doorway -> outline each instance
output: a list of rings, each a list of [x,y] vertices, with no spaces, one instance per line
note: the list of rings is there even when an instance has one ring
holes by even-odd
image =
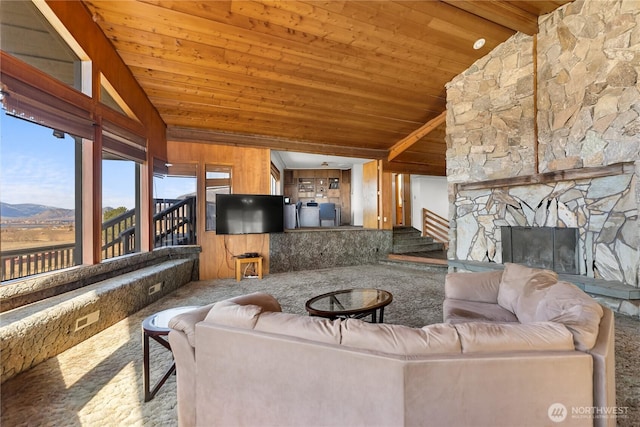
[[[394,186],[394,226],[411,226],[411,200],[410,175],[404,174],[394,174],[393,184]]]

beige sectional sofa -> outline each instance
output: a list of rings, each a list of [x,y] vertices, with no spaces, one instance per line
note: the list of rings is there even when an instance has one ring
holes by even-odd
[[[179,425],[184,426],[277,426],[323,425],[356,426],[472,426],[615,425],[615,418],[584,416],[595,407],[615,407],[612,314],[575,287],[567,288],[550,271],[537,274],[514,264],[496,273],[454,273],[447,276],[444,307],[445,323],[413,328],[400,325],[372,324],[354,319],[334,320],[283,313],[276,299],[260,292],[221,302],[172,318],[169,339],[177,365]],[[563,424],[553,422],[564,416]],[[519,274],[523,283],[513,280]]]

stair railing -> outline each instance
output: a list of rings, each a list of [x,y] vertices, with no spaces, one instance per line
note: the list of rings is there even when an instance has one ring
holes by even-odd
[[[195,197],[190,197],[182,200],[173,200],[162,199],[154,200],[155,209],[159,210],[153,217],[155,234],[154,239],[154,248],[172,245],[188,245],[196,243],[196,214]],[[103,241],[102,250],[104,260],[110,258],[135,252],[135,235],[136,231],[135,222],[135,210],[130,210],[102,224],[102,237]]]
[[[161,210],[154,215],[155,243],[155,247],[174,245],[189,245],[196,244],[196,210],[195,197],[191,197],[181,200],[173,200],[170,206]],[[157,202],[156,207],[161,206]]]
[[[448,220],[423,207],[422,212],[423,219],[422,224],[422,236],[428,236],[443,244],[446,250],[449,245],[449,224]]]

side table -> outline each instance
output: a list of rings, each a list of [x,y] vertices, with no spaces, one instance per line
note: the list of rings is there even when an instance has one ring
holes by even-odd
[[[242,278],[242,265],[250,263],[256,263],[257,269],[257,274],[259,279],[263,279],[263,273],[262,264],[263,256],[259,256],[257,257],[249,257],[245,258],[241,257],[236,257],[235,264],[235,271],[236,281],[240,281]]]
[[[154,398],[156,394],[169,377],[169,376],[175,372],[175,363],[174,361],[159,382],[151,389],[150,376],[149,343],[149,338],[151,338],[170,351],[171,349],[169,343],[165,338],[170,332],[168,325],[170,319],[179,314],[198,308],[198,306],[187,306],[168,309],[151,315],[144,319],[142,323],[143,341],[143,375],[144,401],[147,402]]]

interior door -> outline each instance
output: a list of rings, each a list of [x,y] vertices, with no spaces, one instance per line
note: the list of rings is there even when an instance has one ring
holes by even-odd
[[[363,164],[363,226],[367,228],[379,229],[380,211],[379,195],[380,189],[380,180],[379,161],[373,161]]]

